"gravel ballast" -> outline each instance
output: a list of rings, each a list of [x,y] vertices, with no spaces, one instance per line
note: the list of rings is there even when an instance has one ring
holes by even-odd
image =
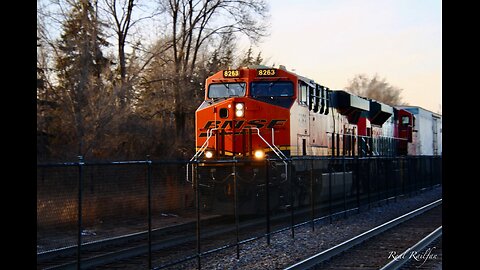
[[[424,190],[413,196],[405,196],[397,198],[396,202],[392,200],[387,204],[384,202],[378,205],[372,204],[370,209],[362,209],[358,215],[355,211],[344,218],[342,214],[330,224],[327,219],[316,223],[314,232],[310,224],[295,228],[295,237],[293,238],[290,230],[285,231],[272,235],[270,245],[267,245],[265,238],[240,245],[240,258],[237,259],[236,248],[231,248],[201,257],[201,269],[282,269],[322,251],[341,243],[357,235],[426,204],[442,198],[442,186],[437,186],[431,189]],[[197,260],[192,260],[185,264],[175,266],[170,269],[197,269]],[[371,256],[388,256],[388,254],[375,254]]]

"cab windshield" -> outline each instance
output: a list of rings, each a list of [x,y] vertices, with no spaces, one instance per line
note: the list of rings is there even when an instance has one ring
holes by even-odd
[[[208,97],[213,99],[218,98],[224,98],[241,96],[245,96],[245,83],[239,83],[235,82],[237,83],[218,83],[209,85],[208,93]]]
[[[294,95],[293,83],[286,81],[276,81],[270,82],[264,81],[266,82],[252,82],[251,87],[251,96],[254,97],[290,97]]]

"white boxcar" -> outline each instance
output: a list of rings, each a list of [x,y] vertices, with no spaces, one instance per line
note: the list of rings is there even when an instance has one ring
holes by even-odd
[[[442,117],[441,115],[427,110],[420,107],[410,106],[402,106],[398,108],[404,109],[412,113],[414,117],[413,138],[412,143],[409,143],[408,150],[408,155],[442,155]]]

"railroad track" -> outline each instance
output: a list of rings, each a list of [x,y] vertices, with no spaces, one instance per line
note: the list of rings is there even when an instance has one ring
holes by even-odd
[[[438,237],[441,236],[441,215],[442,211],[441,207],[442,199],[436,201],[426,205],[365,232],[335,246],[288,267],[284,270],[329,269],[400,269],[404,263],[416,264],[416,267],[420,267],[427,262],[440,264],[441,250],[436,250],[436,246],[428,248],[426,247],[434,241],[438,241]]]
[[[82,268],[94,267],[119,260],[137,256],[144,254],[148,252],[148,247],[146,244],[148,237],[148,231],[134,233],[90,242],[82,244],[81,248]],[[77,245],[73,245],[44,252],[37,253],[37,269],[76,269],[77,261]],[[160,249],[178,245],[186,241],[184,233],[187,231],[195,231],[196,222],[187,222],[182,224],[152,230],[151,235],[153,239],[160,238],[163,240],[154,244],[152,248]],[[222,224],[226,218],[222,217],[214,217],[201,221],[206,225]]]
[[[427,261],[425,261],[420,264],[415,260],[411,260],[405,261],[401,267],[396,269],[407,270],[413,270],[411,269],[420,270],[424,270],[441,269],[443,264],[439,263],[442,259],[442,236],[439,236],[434,240],[421,251],[420,252],[421,254],[425,254],[425,252],[431,252],[431,256],[434,256],[434,258],[430,257]]]
[[[202,247],[201,256],[205,256],[226,249],[231,248],[266,237],[265,228],[265,217],[259,217],[241,223],[238,227],[238,242],[234,239],[236,228],[233,223],[226,227],[218,227],[218,229],[208,229],[207,232],[202,232]],[[164,269],[184,262],[193,260],[197,258],[196,241],[195,235],[191,235],[182,237],[182,241],[178,241],[174,249],[167,250],[163,248],[155,248],[152,257],[154,260],[155,269]],[[138,256],[126,258],[98,267],[98,269],[148,269],[146,253]],[[276,215],[272,215],[271,220],[272,229],[271,234],[273,234],[291,229],[288,225],[292,214],[288,211]],[[336,216],[341,216],[348,212],[356,212],[358,208],[353,208],[326,215],[316,220],[327,220]],[[310,213],[310,209],[295,210],[294,218],[307,217]],[[299,227],[310,221],[306,221],[292,226]],[[325,206],[318,209],[326,212],[329,206]],[[339,208],[343,205],[339,202],[334,204]]]
[[[379,270],[385,270],[408,269],[414,267],[417,269],[421,268],[424,269],[432,269],[441,265],[441,261],[439,262],[441,255],[441,249],[438,248],[438,245],[441,244],[442,226],[440,226],[431,233],[418,242],[414,245],[408,248],[401,254],[394,256],[392,256],[392,260]],[[434,263],[427,264],[427,262],[432,262]]]
[[[83,243],[81,247],[81,261],[82,269],[87,268],[98,267],[120,261],[124,263],[136,265],[135,261],[145,257],[149,250],[147,245],[148,235],[148,231],[144,231],[125,235]],[[171,252],[169,248],[192,244],[196,241],[195,229],[196,227],[196,221],[178,225],[155,229],[151,233],[152,239],[162,239],[152,242],[152,252],[161,251],[163,254]],[[37,253],[37,269],[51,270],[56,269],[76,269],[77,265],[77,245],[74,245],[43,252]],[[224,216],[211,218],[202,221],[202,240],[205,238],[213,238],[234,232],[236,228],[230,224],[230,226],[224,226],[233,218]],[[265,218],[256,218],[242,224],[238,229],[242,229],[242,238],[251,232],[245,229],[259,227],[264,229]],[[284,213],[272,217],[272,226],[290,217],[290,213]],[[295,212],[295,217],[307,214],[308,210],[304,210]]]
[[[110,269],[118,264],[125,265],[131,265],[133,270],[139,267],[143,269],[148,258],[148,232],[144,231],[118,237],[95,241],[83,244],[81,248],[81,263],[82,269],[91,268],[100,268]],[[159,265],[163,266],[181,261],[190,260],[196,257],[196,251],[195,247],[196,239],[195,231],[196,221],[183,224],[152,230],[152,249],[152,257],[161,257],[163,261],[156,261],[154,265]],[[208,250],[202,253],[207,254],[219,248],[218,242],[227,242],[232,239],[225,240],[225,235],[232,234],[236,229],[231,222],[232,217],[218,217],[202,221],[202,250]],[[37,254],[37,269],[77,269],[77,246],[75,245]],[[240,242],[227,244],[230,247],[265,237],[265,217],[250,220],[239,225],[238,229],[241,230]],[[284,225],[290,223],[291,213],[288,211],[271,217],[273,234],[276,227],[283,222],[284,228],[276,231],[288,230],[290,228]],[[324,216],[318,219],[328,220],[335,216],[345,215],[348,211],[358,211],[357,207],[340,211],[330,212],[331,215]],[[308,216],[310,209],[296,210],[294,217],[296,222],[303,216]],[[330,206],[330,209],[341,209],[347,205],[339,201]],[[326,213],[329,208],[325,206],[316,209],[320,212]],[[306,222],[294,224],[295,228],[309,222],[308,217]],[[168,256],[168,255],[178,253],[174,256]],[[184,258],[178,261],[178,257]],[[224,225],[229,222],[228,226]]]

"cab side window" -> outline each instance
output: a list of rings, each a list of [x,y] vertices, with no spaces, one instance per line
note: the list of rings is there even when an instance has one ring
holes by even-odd
[[[299,81],[298,89],[299,93],[299,101],[300,105],[308,106],[308,86],[304,83],[301,81]]]

